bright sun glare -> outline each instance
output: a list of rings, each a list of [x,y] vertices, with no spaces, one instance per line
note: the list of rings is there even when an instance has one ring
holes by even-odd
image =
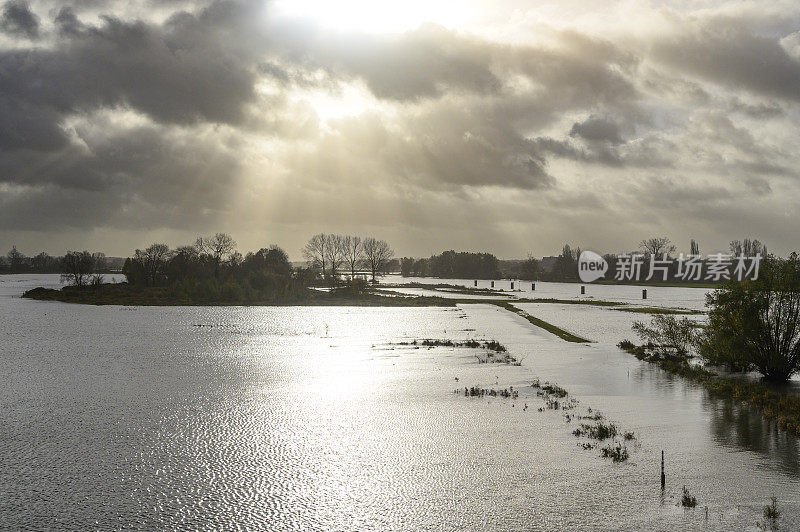
[[[278,0],[275,7],[279,13],[288,16],[312,19],[323,26],[338,30],[355,30],[373,33],[396,33],[413,29],[425,23],[436,23],[448,27],[456,27],[467,19],[469,10],[465,6],[450,2],[437,2],[429,0],[407,0],[403,2],[383,2],[372,0],[341,0],[334,2],[327,0]]]

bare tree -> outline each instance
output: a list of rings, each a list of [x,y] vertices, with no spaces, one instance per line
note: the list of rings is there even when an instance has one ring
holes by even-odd
[[[336,278],[339,268],[345,261],[347,254],[345,237],[337,234],[326,235],[327,244],[325,250],[325,259],[329,266],[331,277]]]
[[[666,255],[668,256],[673,253],[676,249],[675,245],[673,245],[670,239],[666,237],[656,237],[640,241],[640,248],[645,254],[658,256],[659,255]]]
[[[363,248],[367,264],[371,270],[373,283],[376,279],[376,274],[388,260],[392,258],[394,254],[393,250],[389,247],[388,243],[382,240],[378,240],[372,237],[368,237],[364,239]]]
[[[730,242],[729,248],[731,255],[736,256],[752,257],[756,255],[760,255],[764,258],[767,254],[767,248],[759,240],[755,239],[752,240],[747,238],[742,241],[738,240],[734,240]]]
[[[94,262],[95,270],[98,272],[105,271],[108,267],[108,262],[105,253],[97,252],[92,254]]]
[[[225,233],[216,233],[213,237],[205,238],[202,237],[198,238],[195,245],[199,251],[210,255],[214,263],[214,270],[215,278],[219,277],[219,267],[223,260],[234,252],[236,247],[236,242],[231,236]]]
[[[61,260],[61,266],[62,270],[61,279],[62,283],[68,283],[80,287],[86,286],[89,283],[91,275],[95,270],[95,262],[93,256],[87,251],[80,252],[68,251]]]
[[[163,273],[170,255],[169,247],[165,244],[153,244],[143,251],[138,249],[134,252],[134,261],[136,261],[144,274],[146,281],[149,286],[155,286],[158,282]]]
[[[320,233],[311,237],[303,249],[304,258],[309,262],[311,267],[320,268],[324,277],[326,270],[326,259],[327,235]]]
[[[11,270],[14,271],[21,269],[24,263],[25,257],[22,253],[18,251],[15,245],[11,249],[7,254],[8,260]]]
[[[690,246],[690,255],[692,255],[696,256],[700,254],[699,247],[698,243],[693,239],[691,239]]]
[[[346,261],[350,268],[351,275],[351,279],[354,279],[357,267],[364,257],[362,241],[360,237],[354,236],[346,236],[344,239],[344,248],[346,255]]]

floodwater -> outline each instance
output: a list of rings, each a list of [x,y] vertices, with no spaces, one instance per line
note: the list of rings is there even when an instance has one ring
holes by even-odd
[[[652,307],[669,307],[703,311],[705,304],[705,297],[712,289],[700,288],[666,287],[652,286],[583,284],[587,293],[580,295],[581,283],[541,282],[497,280],[492,288],[492,281],[484,280],[477,280],[477,288],[491,289],[510,292],[508,294],[520,298],[529,298],[613,301],[629,305],[636,305]],[[450,279],[423,277],[403,277],[399,275],[386,275],[380,282],[399,284],[416,283],[433,285],[441,283],[476,288],[474,279]],[[415,288],[403,290],[420,295],[438,295],[442,297],[449,297],[443,292]],[[642,298],[642,289],[647,289],[647,299]],[[464,294],[456,294],[451,297],[464,298]],[[515,283],[512,290],[511,282]]]
[[[24,288],[57,283],[56,277],[4,276],[0,278],[0,307],[3,317],[0,364],[0,528],[23,529],[510,530],[754,530],[771,495],[777,497],[783,531],[800,528],[800,448],[797,442],[747,408],[710,397],[702,390],[618,350],[613,344],[628,313],[605,309],[609,322],[584,332],[597,343],[570,344],[493,305],[473,304],[450,308],[261,307],[96,307],[19,299]],[[579,403],[573,414],[599,410],[623,430],[636,432],[628,463],[616,464],[580,447],[562,410],[548,410],[530,385],[536,377],[563,385]],[[397,344],[423,338],[498,339],[523,365],[479,364],[472,350],[464,348],[417,349]],[[465,397],[453,391],[472,385],[519,390],[518,399]],[[698,507],[689,511],[677,506],[684,484],[697,499]],[[665,450],[667,486],[663,493],[659,484],[661,450]],[[585,306],[553,305],[553,312],[584,312]],[[675,307],[695,296],[678,294]]]

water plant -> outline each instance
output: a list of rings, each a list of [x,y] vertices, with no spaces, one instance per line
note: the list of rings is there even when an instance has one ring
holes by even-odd
[[[683,492],[681,500],[681,506],[689,508],[694,508],[697,504],[696,498],[689,493],[689,492],[685,485],[683,488]]]
[[[763,510],[763,514],[766,519],[773,521],[777,520],[781,514],[777,507],[777,499],[773,496],[771,499],[771,504],[765,506]]]
[[[493,389],[486,389],[475,386],[470,387],[464,387],[463,392],[465,397],[483,397],[485,396],[517,399],[519,395],[518,391],[513,389],[513,385],[508,389],[503,389],[499,390]],[[456,393],[460,393],[460,390],[456,390]]]
[[[607,445],[601,449],[601,456],[604,458],[610,458],[617,463],[627,461],[629,457],[628,451],[626,447],[621,443],[617,442],[616,444]]]
[[[616,437],[618,433],[618,429],[613,423],[605,424],[601,422],[598,422],[594,425],[583,423],[579,427],[572,432],[576,437],[585,436],[591,439],[595,439],[600,441]]]

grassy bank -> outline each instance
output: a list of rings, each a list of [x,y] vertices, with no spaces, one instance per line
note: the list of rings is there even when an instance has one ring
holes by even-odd
[[[457,285],[441,283],[435,284],[429,284],[414,282],[409,283],[393,284],[380,285],[385,288],[412,288],[423,289],[453,293],[472,295],[480,295],[501,296],[508,295],[508,293],[501,291],[488,288],[482,288],[468,287]]]
[[[545,298],[521,298],[514,301],[521,303],[539,303],[558,304],[581,305],[599,306],[606,307],[624,306],[625,303],[604,300],[586,299],[567,299]]]
[[[745,381],[733,378],[720,376],[702,367],[691,365],[685,360],[664,356],[644,346],[637,346],[628,341],[623,341],[618,346],[642,360],[654,363],[667,372],[678,375],[703,386],[714,396],[733,399],[744,402],[759,411],[765,418],[776,421],[778,427],[795,436],[800,437],[800,397],[775,392],[759,381]]]
[[[683,309],[651,307],[624,307],[622,308],[614,308],[611,310],[654,315],[698,315],[705,313],[702,311]]]
[[[640,281],[642,282],[633,281],[617,282],[613,280],[598,280],[593,282],[590,284],[609,285],[624,285],[648,287],[682,288],[718,288],[723,283],[715,283],[693,282],[684,283],[680,282],[654,282]]]
[[[85,287],[81,288],[70,286],[58,290],[39,287],[25,292],[22,297],[30,299],[94,305],[153,306],[228,306],[232,305],[253,306],[267,305],[274,306],[388,306],[396,307],[425,306],[455,306],[455,300],[436,297],[388,297],[368,292],[357,294],[347,291],[323,291],[307,289],[287,299],[277,298],[265,300],[250,300],[238,298],[225,298],[213,299],[188,297],[184,294],[176,294],[167,287],[141,287],[121,284],[105,284],[98,287]]]
[[[494,304],[521,316],[534,325],[543,329],[569,342],[580,343],[590,343],[591,341],[575,335],[567,331],[533,316],[526,312],[505,301],[490,301]]]

